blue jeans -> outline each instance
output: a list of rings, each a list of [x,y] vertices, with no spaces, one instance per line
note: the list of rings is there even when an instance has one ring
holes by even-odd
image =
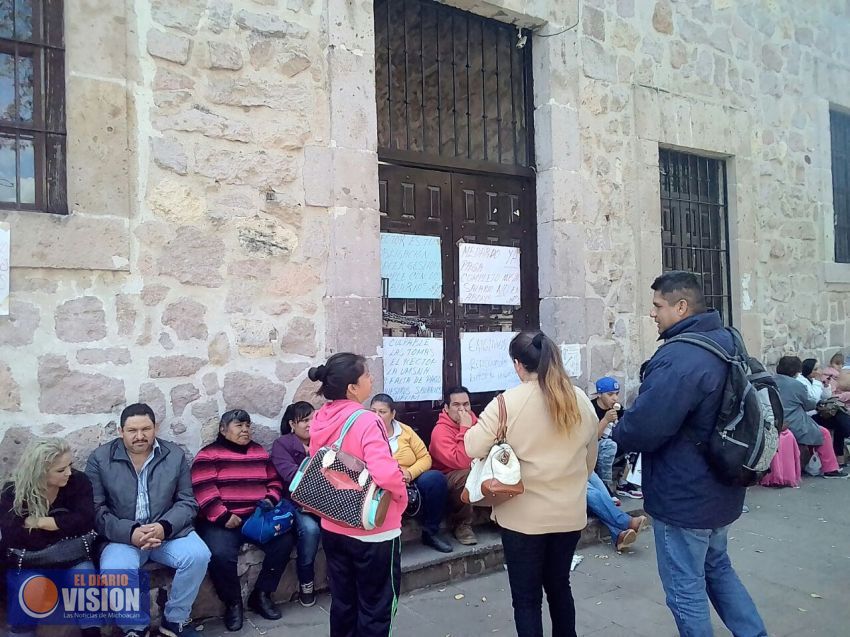
[[[767,637],[766,628],[751,597],[733,569],[727,550],[728,526],[716,529],[686,529],[666,524],[656,519],[653,523],[659,572],[666,595],[666,600],[678,627],[681,637],[712,637],[714,633],[711,626],[709,600],[727,628],[737,637]]]
[[[420,475],[414,482],[421,494],[422,504],[420,511],[416,518],[420,523],[424,532],[434,535],[438,534],[445,511],[448,488],[447,478],[441,471],[429,470]]]
[[[176,571],[164,612],[165,618],[169,621],[176,623],[187,622],[190,618],[191,608],[205,576],[211,555],[207,546],[193,530],[184,537],[163,541],[158,548],[144,551],[132,545],[112,542],[105,547],[101,556],[100,565],[102,571],[111,570],[137,570],[150,560],[174,568]],[[146,626],[118,626],[125,631],[133,629],[142,630]]]
[[[314,581],[314,562],[318,551],[321,535],[320,521],[316,516],[301,509],[297,509],[295,513],[295,529],[297,536],[297,551],[296,568],[299,584],[306,584]]]
[[[612,544],[616,547],[617,540],[620,532],[628,529],[632,518],[627,514],[615,506],[605,486],[600,478],[596,473],[592,473],[588,480],[587,489],[587,507],[589,511],[603,522],[609,530],[612,540]]]
[[[604,483],[611,484],[613,481],[613,466],[618,447],[616,442],[609,438],[603,438],[598,441],[598,454],[595,471]]]

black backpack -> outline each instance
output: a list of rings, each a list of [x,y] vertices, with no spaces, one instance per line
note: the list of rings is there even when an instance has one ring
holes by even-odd
[[[783,408],[775,380],[758,360],[749,356],[740,333],[733,328],[727,328],[733,339],[735,353],[731,356],[715,341],[699,333],[687,333],[670,338],[664,345],[676,342],[687,343],[705,349],[728,364],[728,372],[715,428],[707,442],[698,444],[704,448],[707,461],[720,481],[728,485],[745,487],[756,485],[767,472],[778,448],[778,426],[783,421]]]

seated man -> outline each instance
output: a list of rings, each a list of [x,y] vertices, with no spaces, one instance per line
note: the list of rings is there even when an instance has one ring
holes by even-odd
[[[432,460],[432,468],[446,475],[449,490],[447,502],[448,519],[453,528],[454,536],[462,545],[477,545],[477,538],[472,530],[473,510],[472,505],[463,503],[461,497],[471,466],[472,459],[466,454],[464,443],[464,435],[469,428],[477,422],[477,417],[472,412],[469,392],[464,386],[452,387],[446,392],[443,409],[440,413],[431,435],[429,450]]]
[[[148,405],[136,403],[125,408],[120,417],[120,437],[95,449],[88,460],[86,472],[92,484],[96,530],[109,541],[101,556],[100,564],[101,570],[136,570],[149,560],[173,567],[176,571],[159,632],[168,637],[196,635],[196,631],[190,626],[190,611],[206,572],[210,556],[207,546],[193,530],[193,521],[198,511],[198,506],[193,494],[188,461],[181,449],[174,444],[157,438],[154,412]],[[125,637],[145,637],[150,632],[146,626],[119,626]]]
[[[642,493],[637,485],[632,485],[626,481],[626,456],[617,457],[617,444],[610,438],[611,432],[624,411],[621,405],[619,396],[620,386],[617,380],[611,377],[603,377],[596,381],[596,390],[597,396],[591,401],[600,420],[598,432],[600,438],[599,442],[597,464],[595,470],[610,492],[623,496],[637,499],[642,498]],[[613,469],[616,464],[624,469],[615,490],[613,476]],[[633,457],[629,462],[634,463]]]

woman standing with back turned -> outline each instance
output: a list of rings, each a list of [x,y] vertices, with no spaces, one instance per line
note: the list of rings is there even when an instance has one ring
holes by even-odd
[[[573,555],[586,521],[586,484],[595,466],[597,450],[596,429],[598,422],[592,404],[584,392],[573,387],[564,369],[558,347],[544,333],[522,332],[511,341],[509,352],[522,384],[504,392],[507,415],[507,442],[513,447],[520,464],[524,493],[494,508],[492,517],[502,529],[502,539],[511,590],[516,630],[519,637],[543,637],[542,598],[545,589],[552,623],[552,634],[561,637],[575,637],[575,608],[570,586],[570,572]],[[495,442],[499,428],[499,409],[495,398],[481,414],[478,421],[465,435],[466,451],[470,457],[484,458]]]
[[[383,422],[374,412],[365,411],[357,417],[343,441],[342,450],[364,461],[375,484],[391,493],[391,502],[382,525],[370,530],[347,527],[325,519],[321,519],[322,535],[332,600],[330,614],[330,637],[387,637],[390,633],[401,577],[400,552],[401,516],[407,505],[407,492],[401,469],[393,458]],[[312,457],[321,447],[330,445],[337,440],[348,418],[361,409],[372,390],[372,380],[363,357],[350,353],[336,353],[325,364],[309,369],[310,380],[321,382],[319,393],[330,401],[318,410],[311,425],[309,450]]]

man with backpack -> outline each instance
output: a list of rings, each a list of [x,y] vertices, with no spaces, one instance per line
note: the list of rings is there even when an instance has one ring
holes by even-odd
[[[639,397],[613,430],[612,437],[622,450],[642,452],[642,484],[646,511],[653,517],[658,568],[668,603],[682,637],[712,637],[709,599],[730,631],[737,637],[767,637],[766,629],[753,601],[732,567],[727,551],[728,528],[742,513],[746,487],[733,485],[718,472],[709,450],[718,439],[726,440],[725,433],[717,431],[730,371],[729,363],[707,349],[687,340],[706,337],[732,357],[737,350],[732,333],[724,329],[719,313],[708,309],[696,274],[674,270],[658,277],[651,286],[654,292],[651,316],[655,320],[662,341],[676,340],[661,346],[643,370]],[[730,448],[740,448],[736,440]]]

